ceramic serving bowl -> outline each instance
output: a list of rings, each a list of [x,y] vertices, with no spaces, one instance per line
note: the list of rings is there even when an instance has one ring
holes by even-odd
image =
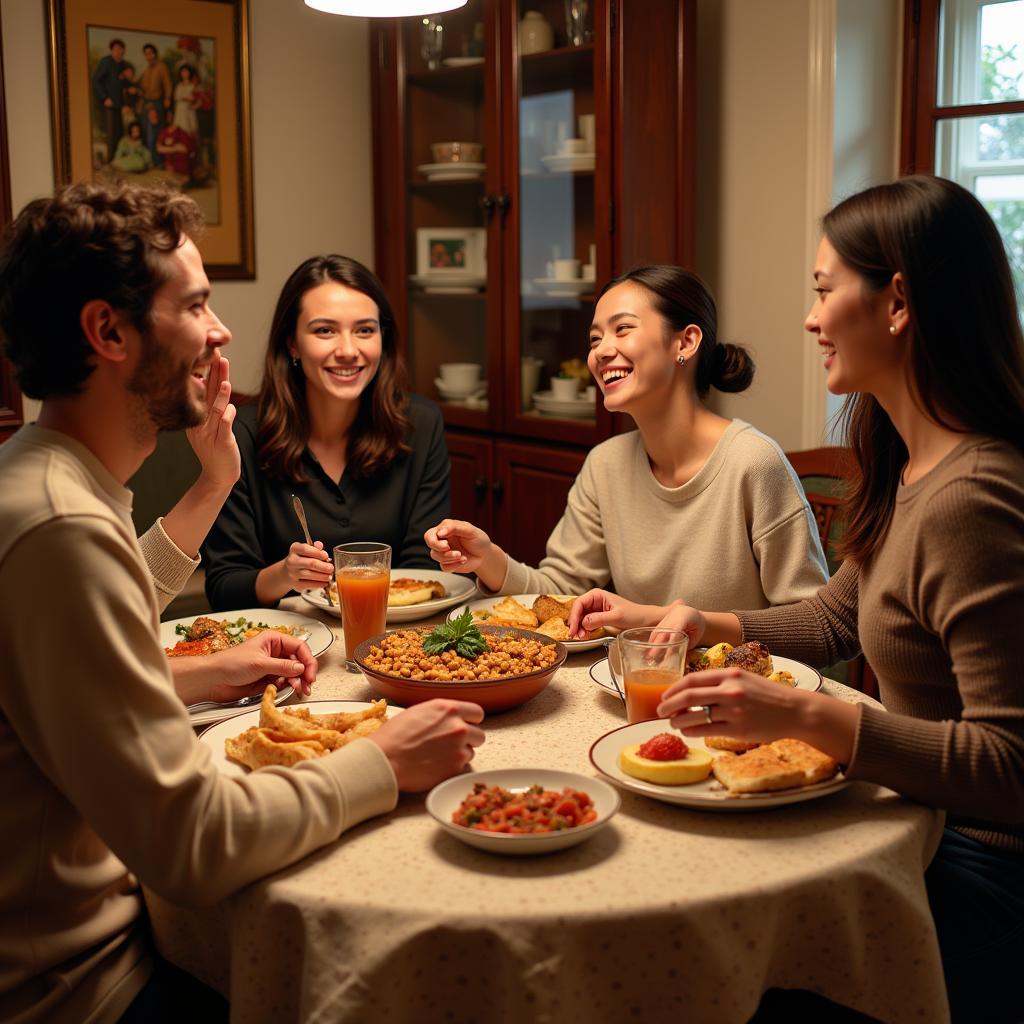
[[[359,645],[354,652],[354,660],[376,691],[393,703],[406,706],[437,698],[449,698],[474,702],[489,712],[503,711],[519,706],[534,697],[544,689],[564,662],[568,652],[563,644],[541,634],[511,627],[481,625],[481,633],[499,636],[515,636],[536,641],[555,647],[557,657],[552,665],[532,672],[495,680],[467,682],[463,681],[446,682],[408,679],[400,676],[387,674],[367,665],[366,660],[371,647],[378,645],[392,631],[370,638]]]
[[[435,163],[476,163],[481,160],[483,153],[483,147],[482,143],[453,141],[435,143],[430,146],[432,156]]]

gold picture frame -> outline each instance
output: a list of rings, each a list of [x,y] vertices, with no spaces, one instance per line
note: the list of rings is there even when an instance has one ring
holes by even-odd
[[[147,183],[165,182],[194,196],[208,223],[198,243],[210,279],[254,279],[255,273],[252,186],[248,0],[162,0],[159,4],[125,0],[48,0],[48,31],[55,173],[58,183],[119,178]]]

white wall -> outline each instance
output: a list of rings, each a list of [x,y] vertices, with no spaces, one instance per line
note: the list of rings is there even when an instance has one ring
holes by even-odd
[[[259,383],[266,333],[278,291],[291,270],[304,258],[320,251],[338,251],[373,265],[371,134],[367,20],[337,17],[312,11],[299,0],[249,0],[250,21],[256,280],[243,282],[227,281],[213,283],[213,305],[235,335],[229,350],[236,388],[253,392]],[[44,4],[41,0],[2,0],[5,83],[10,146],[12,199],[15,210],[54,188]],[[35,416],[34,403],[26,402],[26,419]],[[160,1],[139,0],[140,6]]]

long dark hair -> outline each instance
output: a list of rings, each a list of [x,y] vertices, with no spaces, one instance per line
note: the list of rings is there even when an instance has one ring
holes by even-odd
[[[824,234],[843,262],[863,277],[865,299],[887,287],[898,271],[905,280],[908,320],[908,375],[912,396],[929,419],[951,430],[999,437],[1024,450],[1024,345],[1009,264],[1001,237],[984,207],[970,192],[950,180],[924,175],[903,178],[859,193],[842,202],[823,218]],[[886,535],[908,449],[875,397],[860,392],[848,398],[843,411],[848,443],[856,457],[860,474],[851,487],[841,554],[862,561],[873,553]]]
[[[407,415],[407,377],[404,362],[398,350],[395,317],[381,282],[371,271],[353,259],[333,254],[311,257],[296,268],[283,287],[274,312],[265,359],[264,374],[258,398],[257,446],[260,466],[272,476],[298,483],[308,479],[301,465],[310,430],[305,378],[301,366],[293,366],[288,344],[294,339],[302,299],[309,290],[323,283],[336,282],[363,293],[377,304],[383,349],[378,370],[360,396],[358,410],[348,439],[347,466],[355,477],[369,477],[382,471],[401,453],[411,450],[405,439],[412,427]]]
[[[743,347],[732,343],[719,341],[717,335],[717,312],[714,299],[706,284],[695,274],[677,265],[647,265],[634,268],[608,282],[601,290],[598,300],[612,288],[625,283],[639,284],[653,294],[653,306],[674,332],[679,332],[691,325],[699,326],[703,337],[698,353],[695,380],[697,395],[703,399],[711,386],[723,392],[740,392],[749,387],[755,373],[755,364],[748,351]]]

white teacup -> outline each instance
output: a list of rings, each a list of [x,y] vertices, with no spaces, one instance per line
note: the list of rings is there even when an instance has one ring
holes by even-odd
[[[570,378],[552,377],[550,383],[551,387],[552,397],[558,400],[576,400],[579,390],[579,379],[574,377]]]
[[[471,363],[449,363],[440,365],[439,370],[440,379],[453,390],[468,390],[481,379],[482,369],[481,364]]]
[[[552,271],[552,277],[556,280],[574,280],[579,278],[580,261],[576,259],[556,259],[551,261]]]
[[[566,155],[581,154],[587,152],[587,140],[580,138],[567,138],[561,141],[559,151],[559,155]]]

